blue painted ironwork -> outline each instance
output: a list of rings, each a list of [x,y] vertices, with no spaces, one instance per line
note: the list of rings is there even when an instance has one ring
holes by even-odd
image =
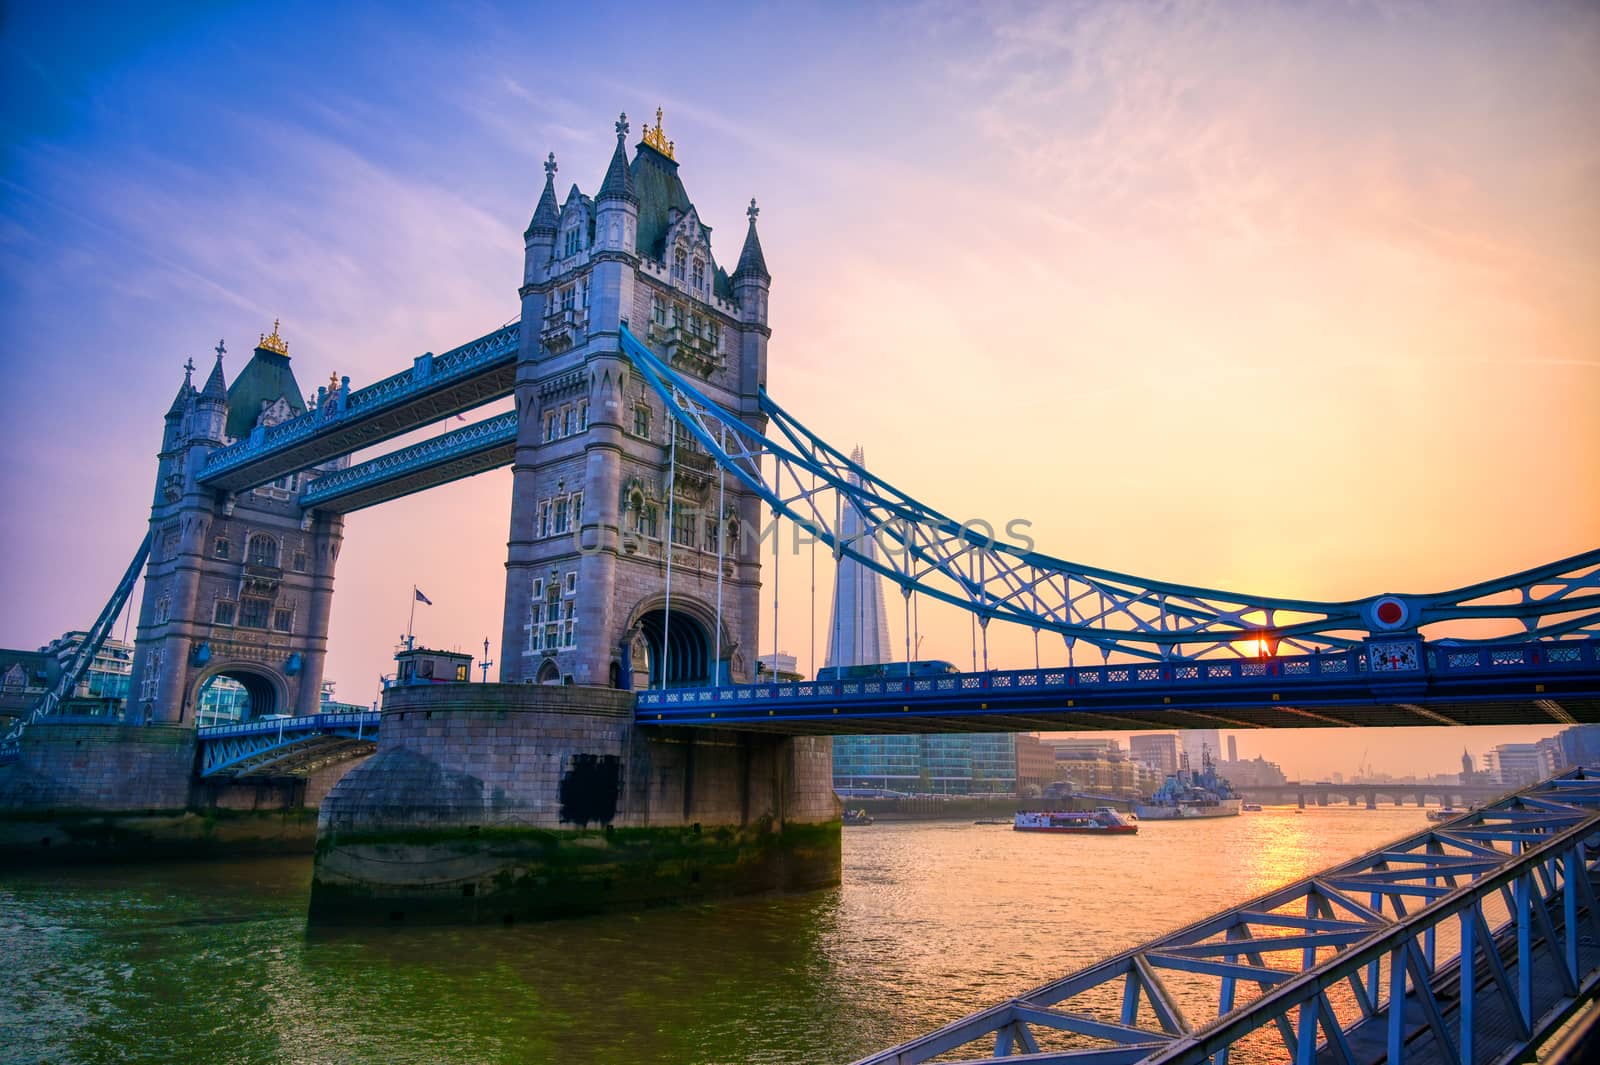
[[[329,472],[311,481],[299,499],[300,506],[345,512],[505,465],[512,460],[517,434],[517,412],[510,411],[345,469]]]
[[[197,731],[201,752],[201,778],[304,772],[317,763],[336,757],[346,757],[375,746],[382,714],[373,711],[269,718],[237,724],[200,727]]]
[[[237,490],[325,462],[354,450],[421,427],[426,422],[510,393],[520,337],[520,324],[514,323],[440,355],[425,354],[415,359],[412,367],[365,388],[338,393],[321,406],[271,427],[258,427],[248,438],[214,452],[200,471],[200,482]],[[354,423],[369,424],[380,416],[418,403],[432,395],[449,393],[487,375],[496,375],[494,387],[413,419],[400,419],[352,442],[347,431]]]
[[[150,552],[153,534],[147,531],[128,567],[106,604],[63,670],[55,685],[40,698],[24,717],[15,722],[0,741],[0,763],[16,759],[19,749],[20,737],[27,727],[41,718],[54,713],[60,702],[76,689],[99,653],[116,620],[121,614]]]
[[[1103,652],[1149,660],[1254,657],[1260,649],[1311,652],[1350,649],[1379,637],[1415,635],[1423,627],[1461,620],[1495,620],[1524,638],[1547,639],[1578,633],[1600,633],[1600,550],[1458,589],[1432,594],[1380,595],[1341,603],[1249,595],[1158,581],[1065,561],[1003,541],[974,521],[963,524],[913,498],[857,464],[801,424],[763,392],[759,404],[777,439],[714,402],[624,328],[620,334],[623,349],[671,415],[725,469],[759,494],[775,512],[806,526],[823,544],[892,580],[906,595],[915,592],[971,611],[984,626],[997,619],[1060,634],[1071,648],[1080,639]],[[852,544],[835,525],[846,506],[861,515],[864,534]],[[871,555],[859,547],[867,536],[878,548]]]
[[[1140,728],[1561,723],[1600,720],[1600,639],[1583,638],[1554,641],[1518,641],[1473,646],[1451,643],[1425,645],[1415,671],[1403,674],[1376,669],[1372,648],[1270,658],[1128,663],[838,681],[812,681],[644,691],[637,697],[637,721],[645,725],[689,725],[794,732],[869,732],[884,726],[929,731],[956,728],[1012,731],[1039,728]]]
[[[1594,769],[1574,769],[1495,803],[1186,927],[856,1063],[862,1065],[913,1065],[972,1047],[961,1062],[1173,1063],[1225,1065],[1235,1051],[1254,1060],[1415,1063],[1522,1061],[1600,988],[1600,909],[1593,886],[1600,829],[1600,777]]]

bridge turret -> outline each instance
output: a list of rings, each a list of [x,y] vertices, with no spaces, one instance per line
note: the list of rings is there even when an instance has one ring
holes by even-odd
[[[185,365],[185,376],[165,417],[162,451],[163,458],[180,447],[187,435],[188,430],[186,422],[193,409],[196,393],[192,381],[192,375],[194,368],[193,359],[188,359]]]
[[[204,386],[197,395],[194,405],[194,415],[191,421],[192,435],[196,441],[219,445],[225,442],[225,429],[228,413],[228,396],[222,364],[223,350],[219,350],[213,367]]]
[[[771,332],[768,326],[768,304],[771,282],[759,239],[756,223],[760,210],[753,197],[746,212],[749,222],[744,244],[732,280],[733,289],[738,303],[741,320],[751,326],[742,335],[740,372],[745,392],[753,396],[766,382],[767,342]]]
[[[525,261],[524,284],[530,285],[546,281],[550,261],[553,253],[558,225],[558,209],[554,185],[554,175],[559,168],[552,151],[544,164],[545,184],[529,226],[525,232]]]
[[[633,254],[636,250],[639,200],[635,192],[624,140],[630,127],[623,112],[616,123],[617,143],[605,177],[596,199],[597,216],[594,243],[595,250]]]

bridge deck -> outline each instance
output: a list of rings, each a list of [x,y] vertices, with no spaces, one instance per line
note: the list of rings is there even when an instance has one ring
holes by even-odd
[[[795,734],[1201,728],[1346,727],[1505,724],[1560,725],[1600,721],[1600,640],[1580,639],[1555,642],[1510,642],[1469,647],[1451,644],[1429,645],[1416,671],[1407,675],[1370,671],[1360,651],[1278,658],[1069,667],[644,691],[638,697],[637,720],[644,725],[685,725]]]

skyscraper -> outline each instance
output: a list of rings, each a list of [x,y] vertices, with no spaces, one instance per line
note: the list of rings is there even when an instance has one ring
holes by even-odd
[[[878,573],[849,556],[840,559],[837,570],[828,636],[828,647],[825,665],[838,667],[892,662],[882,582]],[[840,536],[855,550],[871,558],[877,558],[877,546],[857,508],[846,502],[840,520]],[[857,446],[851,456],[851,461],[864,468],[864,452]],[[853,485],[860,485],[860,476],[853,473],[848,478]]]

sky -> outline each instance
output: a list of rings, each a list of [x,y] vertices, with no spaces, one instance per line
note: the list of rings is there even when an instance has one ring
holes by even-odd
[[[1069,560],[1203,586],[1317,600],[1441,590],[1579,553],[1600,544],[1600,100],[1600,8],[1593,4],[1375,3],[515,5],[189,4],[152,9],[19,2],[0,7],[0,360],[11,397],[0,431],[0,646],[30,647],[93,621],[144,532],[163,415],[189,356],[204,368],[220,336],[233,373],[277,318],[307,392],[336,371],[364,385],[515,318],[525,229],[553,150],[561,186],[597,190],[623,109],[639,131],[658,106],[720,263],[732,267],[753,195],[772,283],[769,389],[782,405],[903,489],[957,518],[1028,519],[1040,549]],[[371,701],[418,585],[434,600],[416,618],[422,641],[498,656],[510,475],[500,471],[350,516],[339,566],[328,671],[342,700]],[[1461,753],[1551,729],[1247,732],[1239,746],[1309,778],[1369,761],[1380,771],[1453,771]],[[784,594],[776,644],[806,664],[825,649],[829,568],[822,558],[813,637],[810,595]],[[921,655],[961,661],[971,648],[965,618],[924,616]],[[1032,665],[1031,633],[991,632],[992,664]],[[785,563],[783,581],[810,579],[805,556]]]

